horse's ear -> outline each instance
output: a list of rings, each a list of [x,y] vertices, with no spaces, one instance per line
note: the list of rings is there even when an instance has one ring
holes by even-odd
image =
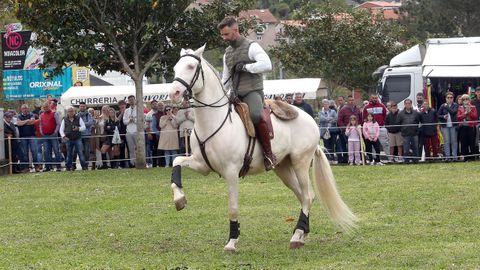
[[[182,56],[186,54],[186,50],[183,48],[182,47],[180,54],[180,56]]]
[[[200,57],[200,55],[201,57],[205,49],[206,45],[205,43],[203,46],[197,49],[194,53],[195,55]]]

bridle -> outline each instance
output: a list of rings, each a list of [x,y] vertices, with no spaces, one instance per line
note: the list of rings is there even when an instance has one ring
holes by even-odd
[[[231,114],[232,110],[231,105],[233,104],[228,97],[227,92],[223,91],[223,96],[218,100],[210,104],[201,101],[194,97],[192,88],[195,84],[201,75],[202,79],[203,87],[205,84],[204,74],[202,66],[201,58],[193,54],[184,54],[179,58],[186,57],[191,57],[197,60],[198,64],[193,77],[189,85],[183,78],[175,77],[174,80],[182,84],[186,89],[183,95],[184,100],[193,99],[197,103],[202,105],[192,105],[192,107],[197,108],[207,107],[214,108],[219,108],[228,105],[227,113],[224,119],[218,128],[209,136],[205,140],[201,141],[198,136],[196,131],[194,128],[194,133],[200,147],[201,153],[206,163],[211,170],[215,171],[212,167],[210,163],[206,153],[205,146],[206,142],[216,135],[221,129],[224,125]],[[227,101],[223,104],[217,105],[224,97],[227,97]],[[223,90],[223,85],[219,78],[219,83],[221,84]]]
[[[201,75],[202,79],[202,84],[205,85],[204,71],[203,71],[201,58],[193,54],[184,54],[179,58],[186,57],[191,57],[197,60],[198,64],[193,77],[189,85],[186,81],[179,77],[176,77],[172,80],[178,82],[182,84],[186,89],[183,94],[183,99],[188,100],[192,99],[202,105],[192,105],[192,107],[198,107],[196,108],[207,107],[213,107],[215,108],[224,106],[231,103],[228,97],[226,92],[224,90],[224,95],[218,100],[212,103],[208,104],[199,100],[193,96],[193,91],[192,89],[195,84]],[[220,105],[215,105],[223,99],[223,97],[227,97],[227,102]],[[220,79],[219,82],[221,84]]]

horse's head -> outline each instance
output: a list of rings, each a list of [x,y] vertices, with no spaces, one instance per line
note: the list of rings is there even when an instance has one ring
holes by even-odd
[[[204,82],[204,77],[201,63],[202,59],[202,55],[204,51],[205,45],[195,51],[188,49],[182,49],[180,53],[180,58],[174,67],[175,78],[172,84],[171,89],[169,93],[170,99],[175,102],[179,102],[182,97],[187,96],[191,96],[199,92],[203,88]]]

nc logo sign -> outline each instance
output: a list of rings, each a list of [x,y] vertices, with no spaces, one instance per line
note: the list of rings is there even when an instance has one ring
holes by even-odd
[[[11,50],[15,50],[19,48],[22,44],[22,37],[19,33],[15,32],[12,32],[7,36],[6,41],[6,46]]]

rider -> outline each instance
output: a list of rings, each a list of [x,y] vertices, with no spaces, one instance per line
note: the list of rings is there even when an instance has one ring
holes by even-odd
[[[259,44],[240,35],[237,20],[233,17],[226,17],[218,24],[218,28],[222,37],[229,45],[226,50],[223,60],[223,81],[227,89],[234,91],[236,96],[242,101],[248,104],[251,118],[256,129],[256,133],[263,148],[265,159],[264,161],[266,170],[270,170],[275,167],[276,159],[271,149],[270,136],[266,122],[262,117],[262,111],[264,104],[263,79],[262,73],[271,71],[272,65],[268,55]]]

